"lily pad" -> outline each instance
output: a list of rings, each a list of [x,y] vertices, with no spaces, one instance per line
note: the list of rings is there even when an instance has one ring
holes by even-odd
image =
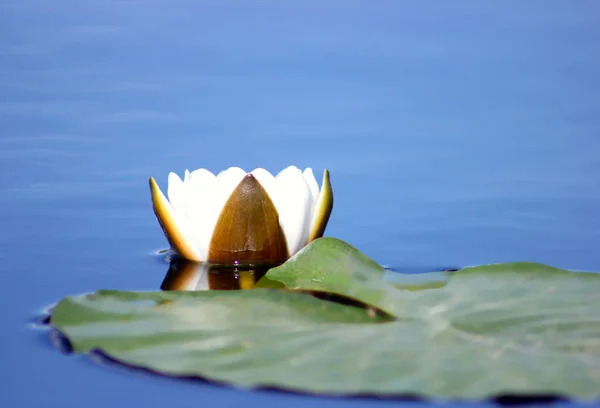
[[[242,387],[275,387],[304,392],[343,395],[366,394],[384,396],[406,394],[437,398],[481,399],[506,394],[549,394],[589,400],[600,396],[600,274],[572,272],[532,263],[499,264],[465,269],[452,273],[444,287],[416,291],[400,289],[386,281],[383,269],[355,249],[339,240],[323,238],[315,241],[283,265],[268,272],[263,283],[284,285],[293,289],[315,289],[348,296],[393,314],[395,319],[352,302],[336,303],[295,291],[263,288],[247,291],[166,292],[141,293],[101,291],[94,294],[65,298],[56,307],[50,322],[68,337],[77,353],[99,348],[118,361],[173,376],[197,376]]]

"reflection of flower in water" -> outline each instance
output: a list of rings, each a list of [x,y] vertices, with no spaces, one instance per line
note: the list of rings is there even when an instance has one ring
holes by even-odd
[[[189,291],[212,290],[228,290],[251,289],[255,286],[256,282],[265,275],[268,270],[277,265],[247,266],[238,265],[228,266],[204,263],[195,263],[176,257],[170,260],[169,269],[161,285],[161,290],[185,290]]]

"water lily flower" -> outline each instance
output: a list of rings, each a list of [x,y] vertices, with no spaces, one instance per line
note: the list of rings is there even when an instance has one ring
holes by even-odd
[[[221,264],[252,263],[279,263],[286,260],[311,241],[323,235],[333,206],[333,194],[329,178],[329,172],[325,169],[320,189],[310,167],[302,171],[293,165],[274,176],[264,169],[258,168],[249,173],[238,167],[232,167],[216,175],[203,168],[190,172],[186,170],[183,181],[176,173],[170,173],[168,179],[168,201],[154,179],[149,178],[154,212],[172,249],[188,260]]]

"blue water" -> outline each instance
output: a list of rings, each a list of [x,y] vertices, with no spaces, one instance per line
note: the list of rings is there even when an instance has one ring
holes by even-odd
[[[124,1],[9,1],[0,2],[0,280],[3,288],[0,407],[51,407],[166,406],[217,405],[346,407],[396,405],[394,401],[346,400],[235,390],[203,384],[187,383],[96,365],[83,356],[62,356],[51,347],[46,332],[32,329],[29,323],[42,308],[66,295],[100,289],[158,289],[168,267],[154,253],[167,245],[151,210],[147,180],[152,174],[164,188],[168,172],[205,167],[217,172],[234,164],[249,169],[262,166],[275,173],[287,165],[311,166],[319,176],[325,167],[331,171],[336,205],[326,234],[348,241],[382,264],[414,271],[506,261],[536,261],[567,268],[600,271],[600,57],[600,14],[594,1],[402,1],[304,1],[282,2],[128,0]]]

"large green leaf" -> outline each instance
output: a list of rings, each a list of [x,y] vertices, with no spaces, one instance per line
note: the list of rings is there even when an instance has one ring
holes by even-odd
[[[394,314],[397,320],[373,313],[373,309],[321,300],[307,294],[277,289],[234,291],[133,293],[104,291],[89,295],[65,298],[56,306],[51,323],[67,335],[77,352],[98,348],[120,361],[171,375],[195,375],[244,387],[271,386],[314,393],[387,395],[407,393],[433,397],[483,398],[505,393],[558,394],[587,399],[600,398],[600,275],[567,271],[530,263],[505,264],[463,269],[452,274],[444,286],[426,290],[402,290],[389,283],[382,268],[348,245],[338,240],[324,238],[315,241],[285,264],[268,272],[264,284],[279,284],[292,288],[325,290],[358,299]]]

